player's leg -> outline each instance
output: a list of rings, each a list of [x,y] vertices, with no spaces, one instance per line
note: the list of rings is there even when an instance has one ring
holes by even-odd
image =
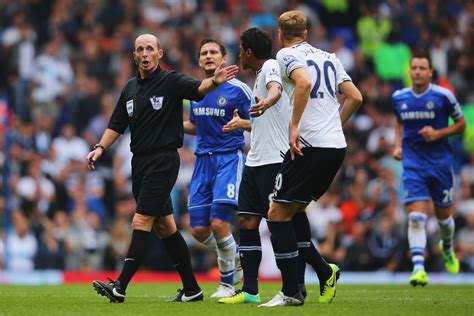
[[[424,260],[425,251],[427,240],[425,227],[427,219],[426,211],[429,206],[429,202],[423,201],[418,201],[405,205],[408,212],[408,240],[412,259],[413,267],[412,274],[410,277],[409,283],[414,286],[422,285],[423,286],[427,285],[429,280],[425,271]]]
[[[259,231],[259,225],[261,220],[261,216],[247,215],[239,215],[240,248],[241,264],[242,264],[244,280],[242,289],[236,291],[232,297],[224,298],[219,299],[219,303],[231,304],[246,303],[251,303],[258,304],[261,302],[258,288],[258,272],[262,256],[261,241]]]
[[[426,185],[426,174],[422,171],[411,168],[404,168],[403,175],[403,179],[405,195],[405,203],[408,214],[408,240],[412,258],[413,268],[412,275],[410,276],[409,283],[414,286],[425,286],[429,280],[424,268],[424,256],[426,245],[426,234],[425,227],[427,219],[426,213],[431,199],[428,188]]]
[[[172,213],[163,217],[157,218],[154,223],[154,229],[163,241],[170,257],[172,259],[174,266],[179,274],[183,284],[183,288],[179,290],[177,296],[169,300],[171,302],[184,302],[203,301],[203,293],[196,281],[192,268],[190,255],[188,247],[180,232],[178,231]]]
[[[253,167],[245,166],[239,191],[238,206],[239,224],[240,246],[241,261],[244,274],[244,280],[242,290],[237,291],[233,297],[219,300],[220,303],[260,303],[260,298],[258,284],[258,276],[259,268],[262,257],[262,251],[259,230],[261,219],[267,217],[268,209],[272,200],[275,178],[280,168],[281,164],[277,163]]]
[[[438,222],[441,238],[439,245],[440,250],[445,262],[445,267],[448,272],[452,274],[457,274],[459,271],[459,262],[454,252],[452,243],[455,230],[455,224],[452,215],[453,211],[452,202],[452,198],[453,178],[451,168],[450,166],[444,166],[442,167],[434,168],[430,170],[431,178],[430,176],[429,187],[430,191],[435,207],[435,212]]]
[[[299,288],[298,275],[298,253],[296,236],[294,228],[291,222],[292,217],[300,207],[300,203],[295,202],[289,203],[282,203],[274,201],[272,204],[268,213],[268,226],[271,233],[271,241],[276,260],[277,266],[281,272],[282,278],[282,289],[273,299],[266,303],[258,306],[266,307],[283,306],[295,306],[304,304],[304,299]]]
[[[244,161],[244,154],[239,151],[235,153],[223,154],[218,154],[213,156],[215,175],[212,185],[212,195],[213,199],[210,214],[212,232],[216,240],[217,244],[218,264],[221,276],[221,283],[217,291],[210,296],[214,298],[230,297],[235,293],[234,284],[234,277],[236,265],[236,261],[237,245],[231,231],[231,224],[238,201],[238,192],[242,176]]]
[[[217,246],[216,241],[210,227],[210,213],[212,201],[212,193],[209,179],[212,175],[212,158],[208,156],[199,156],[195,162],[193,173],[190,184],[189,193],[189,200],[188,205],[190,220],[191,232],[194,238],[216,252]]]
[[[306,257],[301,258],[300,265],[304,267],[309,256],[314,261],[313,265],[318,276],[320,287],[319,303],[327,304],[332,302],[336,294],[336,290],[337,282],[340,276],[340,270],[338,266],[334,264],[328,264],[311,242],[310,226],[305,213],[304,216],[296,217],[300,222],[297,231],[302,235],[301,240],[305,246],[308,245],[306,249],[307,254],[303,253]],[[311,198],[316,201],[328,190],[343,162],[345,157],[345,148],[338,149],[332,148],[311,148],[312,162],[312,172],[313,176],[309,187],[311,188]],[[304,282],[304,274],[299,278]]]

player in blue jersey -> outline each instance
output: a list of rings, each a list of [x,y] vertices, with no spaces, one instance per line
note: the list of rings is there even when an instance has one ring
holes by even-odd
[[[214,298],[230,297],[235,293],[234,284],[240,277],[234,275],[236,266],[235,262],[238,258],[236,243],[231,232],[231,224],[234,212],[237,207],[239,187],[245,160],[244,128],[250,130],[249,111],[251,96],[251,90],[247,85],[237,79],[233,79],[217,87],[213,92],[206,95],[202,101],[196,102],[192,101],[189,120],[184,122],[184,129],[186,133],[197,135],[197,141],[195,153],[197,157],[190,186],[188,205],[193,236],[200,242],[217,251],[218,263],[221,279],[219,288],[210,296]],[[204,71],[207,77],[212,77],[215,70],[222,61],[227,62],[226,48],[218,41],[211,39],[201,41],[199,52],[199,65]]]
[[[439,243],[440,250],[444,258],[446,270],[452,274],[459,273],[459,263],[453,250],[452,243],[454,232],[454,222],[452,216],[452,194],[453,186],[452,163],[453,157],[447,137],[464,131],[466,123],[460,107],[454,95],[448,90],[430,82],[432,77],[432,68],[430,59],[424,55],[418,55],[412,58],[410,66],[410,75],[413,83],[412,87],[395,91],[392,98],[397,118],[396,135],[396,141],[393,155],[395,159],[402,160],[406,208],[409,214],[408,239],[412,257],[413,270],[409,283],[414,286],[420,285],[425,286],[428,282],[428,277],[424,268],[424,253],[426,245],[425,225],[427,218],[426,212],[429,207],[432,200],[440,229],[441,239]],[[454,124],[448,126],[449,117],[453,118]]]

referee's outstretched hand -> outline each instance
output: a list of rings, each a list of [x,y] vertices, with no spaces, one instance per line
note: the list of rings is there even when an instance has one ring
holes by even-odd
[[[236,77],[236,75],[239,71],[239,67],[236,65],[232,65],[227,67],[223,67],[225,66],[225,62],[222,62],[216,69],[214,73],[215,82],[219,85],[232,79]]]
[[[91,151],[87,156],[88,169],[90,170],[94,170],[95,168],[95,163],[100,156],[102,155],[103,151],[100,147],[98,147]]]

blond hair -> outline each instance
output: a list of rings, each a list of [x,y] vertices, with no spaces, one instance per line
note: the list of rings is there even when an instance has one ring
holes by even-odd
[[[287,11],[280,15],[278,22],[278,26],[283,36],[287,40],[291,40],[296,37],[304,38],[308,25],[307,19],[303,13],[299,11]]]

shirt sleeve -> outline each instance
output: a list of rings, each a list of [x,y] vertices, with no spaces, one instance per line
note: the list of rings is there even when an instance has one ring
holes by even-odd
[[[339,91],[339,85],[344,82],[347,81],[352,81],[351,78],[346,72],[339,59],[333,54],[332,55],[332,59],[335,67],[336,73],[336,85],[338,88]]]
[[[198,94],[198,89],[201,83],[201,81],[192,78],[184,74],[176,72],[172,72],[175,78],[176,91],[179,97],[184,99],[199,101],[204,97]]]
[[[238,88],[240,89],[239,94],[239,105],[238,103],[239,116],[243,119],[250,119],[249,113],[250,103],[251,105],[252,92],[248,86],[244,83],[242,83],[242,87]]]
[[[127,128],[129,123],[129,116],[127,113],[127,102],[129,102],[128,106],[132,106],[133,110],[137,106],[134,104],[130,104],[130,102],[135,102],[135,99],[126,100],[125,94],[126,86],[122,91],[119,99],[113,112],[108,124],[108,128],[113,130],[121,134],[123,134]]]
[[[277,57],[277,61],[282,65],[283,73],[285,76],[290,77],[291,72],[296,69],[305,67],[304,66],[294,55],[293,52],[290,51],[286,49],[283,49],[278,52]]]
[[[267,64],[263,67],[267,68],[261,71],[265,71],[265,85],[268,85],[268,83],[273,82],[277,82],[282,86],[280,69],[277,61],[275,60],[269,60]]]
[[[392,94],[392,96],[391,100],[393,113],[394,113],[399,121],[401,120],[400,114],[397,110],[397,106],[396,95],[398,95],[399,91],[399,89]]]
[[[463,117],[463,113],[460,105],[453,93],[449,90],[444,88],[444,92],[446,99],[445,103],[447,108],[448,113],[454,120],[458,120]]]

